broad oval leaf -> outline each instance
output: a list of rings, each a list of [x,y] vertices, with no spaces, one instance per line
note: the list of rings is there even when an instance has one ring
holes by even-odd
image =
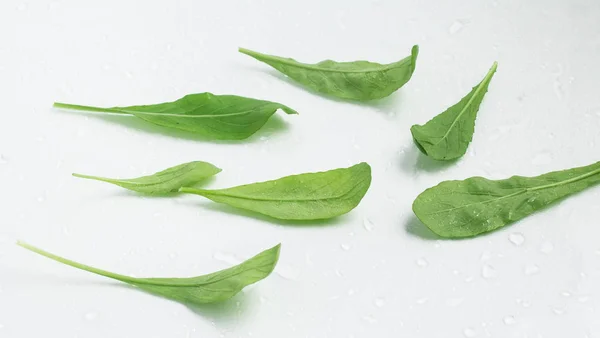
[[[427,189],[416,198],[412,206],[415,214],[423,223],[435,233],[443,237],[454,238],[469,237],[494,230],[517,221],[555,202],[599,183],[600,179],[600,162],[591,165],[567,170],[552,172],[536,177],[528,177],[516,176],[502,180],[490,180],[480,177],[474,177],[459,181],[445,181],[434,187]]]
[[[201,304],[220,302],[231,298],[238,293],[245,287],[266,278],[274,269],[279,257],[280,245],[264,251],[236,266],[210,274],[195,277],[183,278],[138,278],[117,274],[85,265],[53,254],[23,242],[18,242],[18,245],[43,256],[67,265],[99,275],[117,280],[131,285],[150,293],[184,303]]]
[[[314,64],[301,63],[293,59],[264,54],[239,47],[239,51],[269,65],[303,85],[311,89],[324,94],[346,99],[365,101],[379,99],[388,96],[400,88],[410,80],[415,69],[419,49],[416,45],[412,47],[411,55],[397,62],[386,64],[382,64],[365,61],[339,62],[327,60]]]
[[[256,183],[218,190],[207,190],[182,187],[179,191],[200,195],[219,203],[223,203],[235,207],[263,214],[274,218],[288,220],[315,220],[332,218],[349,212],[358,205],[366,193],[371,183],[371,167],[365,162],[346,168],[338,169],[322,172],[301,174],[284,177],[276,180]]]
[[[124,114],[132,115],[151,123],[162,126],[192,132],[209,139],[232,140],[246,139],[260,129],[279,108],[288,114],[298,114],[295,110],[279,103],[231,95],[215,95],[210,93],[188,94],[177,101],[151,105],[105,108],[94,107],[60,103],[55,103],[53,107],[68,109],[97,112]]]
[[[155,195],[167,194],[172,192],[176,192],[183,187],[190,187],[207,178],[216,175],[222,170],[209,163],[201,161],[195,161],[178,165],[156,173],[152,175],[129,179],[117,179],[94,176],[73,173],[73,176],[81,178],[101,181],[117,185],[127,189],[146,194]]]
[[[484,96],[488,89],[489,84],[497,68],[497,63],[495,62],[485,77],[478,85],[473,88],[471,92],[460,101],[432,119],[424,125],[412,125],[411,132],[414,140],[419,149],[425,154],[436,160],[452,160],[461,157],[465,154],[469,144],[471,142],[474,132],[476,116]]]

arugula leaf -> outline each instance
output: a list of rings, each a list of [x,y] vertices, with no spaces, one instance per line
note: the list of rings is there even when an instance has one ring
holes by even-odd
[[[278,260],[280,251],[280,244],[270,249],[264,251],[240,264],[224,270],[201,276],[186,278],[138,278],[117,274],[92,267],[63,258],[23,242],[16,243],[24,248],[61,263],[86,271],[126,283],[150,293],[184,303],[201,304],[220,302],[231,298],[247,286],[266,278],[273,270]]]
[[[209,163],[200,161],[195,161],[178,165],[156,173],[152,175],[129,179],[116,179],[73,173],[73,176],[81,178],[102,181],[117,185],[127,189],[146,194],[154,195],[167,194],[172,192],[176,192],[182,187],[193,186],[202,180],[219,173],[221,169]]]
[[[536,177],[528,177],[516,176],[502,180],[490,180],[480,177],[474,177],[459,181],[445,181],[434,187],[427,189],[416,198],[412,206],[415,214],[421,221],[435,233],[443,237],[456,238],[469,237],[494,230],[517,221],[551,204],[585,189],[600,183],[600,162],[591,165],[567,170],[552,172]]]
[[[495,62],[485,77],[478,85],[473,88],[471,92],[460,101],[432,119],[424,125],[412,125],[411,130],[414,140],[418,148],[425,154],[437,160],[451,160],[456,159],[464,155],[473,136],[476,116],[484,96],[488,89],[489,84],[497,68],[497,63]]]
[[[238,208],[257,212],[274,218],[286,220],[314,220],[331,218],[347,213],[356,207],[365,195],[371,183],[371,167],[365,162],[347,168],[337,169],[329,171],[288,176],[275,180],[245,185],[219,190],[208,190],[183,187],[179,191],[200,195],[218,203],[223,203]]]
[[[238,140],[247,138],[259,130],[279,108],[288,114],[298,114],[295,110],[279,103],[231,95],[216,95],[209,93],[187,95],[176,101],[158,104],[123,107],[103,108],[68,104],[56,102],[53,106],[57,108],[72,109],[86,111],[132,115],[151,123],[162,126],[192,132],[207,138],[225,140]]]
[[[363,101],[378,99],[388,96],[400,88],[409,81],[415,69],[419,49],[417,45],[412,47],[411,56],[390,64],[382,64],[365,61],[339,62],[327,60],[314,64],[301,63],[293,59],[263,54],[243,48],[239,48],[239,52],[243,53],[269,65],[303,85],[315,91],[340,98]]]

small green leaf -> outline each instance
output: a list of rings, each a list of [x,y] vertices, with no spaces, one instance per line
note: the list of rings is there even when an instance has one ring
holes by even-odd
[[[484,96],[488,89],[489,84],[497,68],[496,61],[483,80],[466,96],[459,102],[435,117],[424,125],[412,125],[411,130],[413,138],[419,149],[425,154],[436,160],[451,160],[459,158],[465,154],[468,146],[472,139],[474,132],[476,116]]]
[[[245,185],[219,190],[206,190],[183,187],[179,191],[200,195],[219,203],[223,203],[238,208],[260,213],[274,218],[286,220],[315,220],[332,218],[349,212],[358,205],[366,193],[371,183],[371,167],[365,162],[347,168],[337,169],[324,172],[310,173],[288,176],[275,180]]]
[[[536,177],[528,177],[516,176],[502,180],[490,180],[480,177],[474,177],[459,181],[445,181],[434,187],[426,190],[417,197],[413,204],[413,211],[420,220],[435,233],[443,237],[454,238],[469,237],[494,230],[517,221],[551,204],[585,189],[600,183],[600,162],[591,165],[567,170],[552,172]]]
[[[327,60],[314,64],[307,64],[298,62],[294,59],[268,55],[242,48],[239,51],[269,65],[303,85],[311,89],[324,94],[346,99],[364,101],[378,99],[388,96],[400,88],[410,80],[415,69],[419,49],[416,45],[412,47],[411,56],[390,64],[382,64],[365,61],[339,62]]]
[[[176,101],[158,104],[137,106],[105,108],[94,107],[60,103],[55,103],[53,107],[86,111],[132,115],[151,123],[162,126],[192,132],[204,137],[212,139],[231,140],[245,139],[259,130],[279,108],[288,114],[298,114],[295,110],[279,103],[259,100],[244,97],[229,95],[214,95],[210,93],[201,93],[188,95]]]
[[[186,278],[138,278],[117,274],[92,267],[63,258],[22,242],[18,242],[17,244],[31,251],[64,264],[86,271],[126,283],[150,293],[184,303],[201,304],[220,302],[231,298],[247,286],[266,278],[273,270],[279,258],[280,245],[264,251],[240,264],[224,270],[201,276]]]
[[[222,170],[209,163],[200,161],[195,161],[178,165],[156,173],[152,175],[129,179],[116,179],[101,177],[85,175],[73,173],[73,176],[81,178],[102,181],[117,185],[127,189],[146,194],[155,195],[167,194],[173,192],[177,192],[180,188],[193,186],[204,179],[216,175]]]

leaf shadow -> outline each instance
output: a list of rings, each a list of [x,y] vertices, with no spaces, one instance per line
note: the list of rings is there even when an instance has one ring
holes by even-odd
[[[406,221],[404,225],[405,232],[414,237],[425,240],[431,241],[436,240],[440,240],[445,239],[438,235],[433,232],[426,226],[413,214],[412,214]]]
[[[232,215],[244,217],[275,224],[283,226],[295,226],[299,227],[322,226],[337,226],[343,223],[347,216],[343,215],[328,219],[316,220],[283,220],[264,215],[259,213],[233,207],[228,205],[207,201],[201,202],[192,203],[196,206],[200,205],[202,208],[218,212],[223,212]]]
[[[310,88],[304,86],[283,74],[273,69],[260,69],[258,71],[285,82],[296,88],[328,100],[340,103],[346,103],[365,107],[374,108],[381,112],[390,113],[398,109],[398,104],[404,100],[401,99],[402,93],[399,88],[399,90],[386,97],[379,99],[367,101],[362,101],[340,98],[330,95],[324,94]],[[257,67],[252,67],[254,70],[258,69]]]
[[[456,164],[459,160],[441,161],[435,160],[422,153],[416,146],[415,146],[404,152],[399,161],[399,165],[401,170],[405,172],[410,174],[414,174],[418,170],[422,170],[428,172],[436,172],[441,171],[450,167]]]
[[[63,110],[70,113],[92,117],[110,123],[117,124],[146,133],[153,134],[158,134],[169,137],[193,141],[220,144],[230,144],[251,143],[258,142],[261,136],[269,136],[282,133],[289,129],[288,124],[275,112],[260,129],[248,138],[239,140],[223,140],[215,139],[200,135],[195,133],[177,129],[160,126],[143,120],[134,116],[126,116],[114,114],[109,114]]]

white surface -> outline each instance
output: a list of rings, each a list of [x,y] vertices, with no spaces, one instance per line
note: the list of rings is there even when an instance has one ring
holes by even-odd
[[[2,203],[0,257],[0,337],[407,337],[600,338],[600,220],[599,188],[589,190],[550,209],[490,235],[463,241],[435,240],[413,216],[410,205],[417,194],[440,181],[479,175],[500,179],[513,174],[532,175],[599,161],[600,97],[598,93],[600,38],[600,4],[597,0],[471,1],[216,1],[4,1],[0,2],[0,87],[3,120],[0,124],[0,182]],[[221,211],[199,197],[142,198],[110,185],[71,178],[72,172],[131,178],[189,160],[207,160],[225,169],[209,187],[224,187],[368,161],[373,167],[373,185],[358,209],[326,226],[286,226]],[[234,94],[279,101],[299,110],[300,116],[279,116],[248,142],[215,144],[171,136],[169,132],[125,118],[70,113],[50,109],[53,100],[101,106],[153,103],[176,99],[188,93],[205,91]],[[116,285],[109,280],[57,264],[12,245],[15,237],[93,266],[139,276],[191,276],[213,271],[281,242],[282,253],[277,272],[224,305],[192,310],[180,304]],[[325,59],[393,62],[408,55],[412,44],[421,46],[415,77],[393,97],[371,105],[340,102],[313,94],[279,78],[270,68],[236,52],[238,46],[309,62]],[[456,164],[439,168],[418,154],[411,140],[409,126],[426,121],[463,97],[484,75],[495,59],[500,64],[478,116],[475,136],[467,155]]]

